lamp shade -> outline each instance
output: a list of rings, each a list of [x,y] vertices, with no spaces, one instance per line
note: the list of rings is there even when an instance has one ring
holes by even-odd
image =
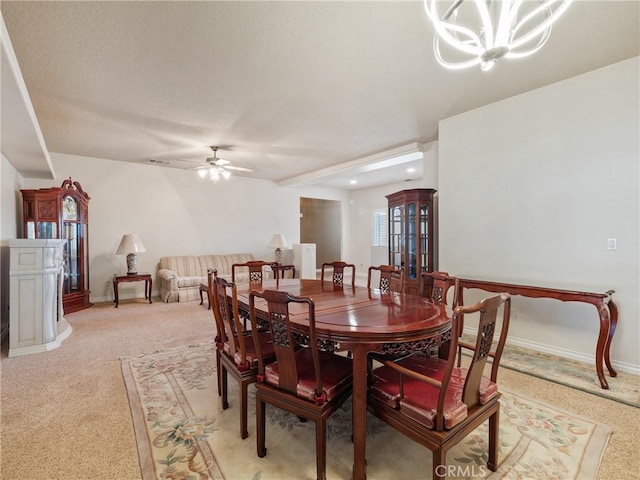
[[[132,253],[140,253],[147,252],[142,242],[137,234],[124,234],[116,252],[116,254],[121,255],[126,255]]]
[[[281,234],[274,234],[271,239],[268,245],[268,248],[280,249],[288,247],[285,239],[283,235]]]

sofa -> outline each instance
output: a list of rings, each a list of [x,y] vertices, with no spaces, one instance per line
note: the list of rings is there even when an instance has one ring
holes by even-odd
[[[216,268],[219,276],[231,280],[232,267],[233,263],[243,263],[254,259],[253,254],[239,253],[240,254],[188,256],[169,256],[161,258],[157,275],[160,287],[159,291],[161,299],[166,303],[200,300],[200,285],[207,282],[207,268]],[[242,283],[243,279],[238,275],[237,282]],[[243,281],[248,281],[248,278]]]

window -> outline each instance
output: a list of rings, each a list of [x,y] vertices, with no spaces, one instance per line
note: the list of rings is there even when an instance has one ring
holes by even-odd
[[[388,234],[387,215],[386,211],[380,211],[374,212],[373,231],[373,246],[388,246]]]

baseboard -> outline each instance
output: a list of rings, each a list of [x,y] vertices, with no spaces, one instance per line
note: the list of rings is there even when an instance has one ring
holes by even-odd
[[[567,349],[534,342],[521,338],[509,336],[507,342],[508,345],[514,346],[531,350],[536,352],[548,354],[592,365],[595,364],[595,355],[590,355]],[[616,370],[638,376],[640,376],[640,365],[635,365],[624,362],[620,362],[612,360],[612,365]],[[478,330],[465,328],[464,332],[475,336]]]

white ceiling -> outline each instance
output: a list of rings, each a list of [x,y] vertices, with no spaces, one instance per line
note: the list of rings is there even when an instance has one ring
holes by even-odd
[[[554,27],[548,44],[532,58],[500,61],[491,72],[446,70],[436,64],[432,50],[433,29],[428,23],[422,2],[406,1],[273,1],[121,2],[1,1],[2,14],[48,151],[146,164],[149,159],[169,161],[177,169],[202,161],[211,154],[209,145],[220,145],[219,156],[255,171],[246,175],[293,185],[298,177],[309,184],[313,172],[320,172],[315,183],[359,189],[384,179],[385,183],[409,178],[405,163],[369,174],[356,186],[347,183],[356,172],[339,167],[412,142],[428,143],[437,139],[439,120],[640,54],[640,1],[575,1]],[[5,122],[10,121],[3,107],[3,153],[7,140]],[[3,76],[2,97],[3,106],[9,91]],[[8,157],[23,172],[21,156]]]

